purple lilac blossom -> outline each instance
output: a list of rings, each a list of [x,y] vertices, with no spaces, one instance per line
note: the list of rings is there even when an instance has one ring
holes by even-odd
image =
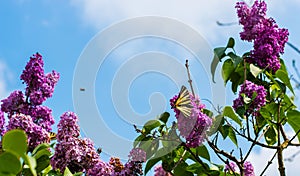
[[[52,128],[51,126],[55,123],[54,119],[52,115],[52,110],[49,108],[45,106],[36,106],[30,110],[30,115],[35,123],[44,128],[46,131],[51,132]]]
[[[145,162],[146,160],[146,153],[143,149],[139,148],[133,148],[130,152],[128,156],[130,161],[132,161]]]
[[[174,107],[175,116],[177,119],[178,129],[180,133],[180,135],[184,137],[186,139],[186,143],[188,147],[190,147],[194,148],[200,146],[204,141],[206,134],[206,132],[210,127],[212,123],[212,119],[202,112],[203,108],[205,108],[205,105],[201,103],[198,97],[194,97],[191,93],[190,96],[192,108],[190,117],[185,117],[180,111],[175,108]],[[179,95],[175,95],[170,101],[171,106],[173,107]]]
[[[7,131],[14,129],[21,129],[25,131],[27,135],[28,139],[29,150],[31,151],[32,150],[38,145],[49,141],[49,133],[44,129],[40,126],[36,124],[33,122],[31,117],[27,115],[21,114],[14,114],[9,120],[9,122],[7,126]]]
[[[230,163],[225,165],[225,167],[224,171],[226,172],[233,173],[231,172],[236,172],[236,168],[237,166],[234,162],[230,162]]]
[[[57,126],[58,130],[57,135],[57,140],[58,142],[63,141],[67,141],[69,138],[74,137],[78,137],[80,134],[80,128],[78,124],[78,119],[77,115],[73,112],[65,112],[65,113],[61,115],[60,120]]]
[[[244,170],[243,168],[244,176],[255,176],[254,169],[254,168],[250,162],[248,161],[247,160],[244,164]]]
[[[171,174],[170,174],[163,169],[162,165],[157,165],[156,167],[155,165],[154,172],[154,176],[171,176]]]
[[[51,164],[54,169],[59,169],[62,174],[67,166],[71,172],[85,172],[89,175],[95,175],[99,174],[106,175],[110,175],[111,171],[111,166],[109,166],[100,160],[100,157],[96,150],[95,150],[93,142],[89,139],[85,138],[80,140],[79,136],[80,132],[78,124],[78,118],[76,114],[72,112],[66,112],[62,114],[58,125],[57,139],[57,143],[55,148],[55,152],[51,160]]]
[[[251,53],[249,58],[247,58],[247,62],[252,63],[258,66],[263,69],[267,68],[269,70],[276,72],[280,67],[280,63],[279,56],[284,53],[284,48],[285,44],[288,40],[288,30],[283,28],[279,28],[274,19],[266,17],[267,6],[265,2],[256,0],[252,7],[248,7],[245,2],[239,2],[236,4],[237,12],[239,18],[239,22],[243,27],[243,31],[239,34],[242,40],[250,41],[254,41],[254,49],[249,53]]]
[[[0,136],[2,136],[5,131],[4,124],[5,126],[5,118],[3,113],[0,109]]]
[[[243,94],[249,98],[252,99],[252,97],[256,92],[256,97],[250,103],[248,108],[247,109],[247,113],[255,115],[260,109],[260,108],[266,104],[266,96],[267,94],[265,89],[263,86],[254,84],[250,81],[246,80],[245,82],[246,83],[241,86],[241,89],[239,93],[239,97],[233,101],[233,108],[237,111],[238,108],[244,106],[245,104],[244,99],[242,95]]]
[[[48,98],[52,96],[54,89],[55,86],[59,79],[59,75],[57,72],[53,71],[52,72],[45,75],[43,66],[44,66],[43,60],[42,56],[38,53],[35,53],[30,59],[22,73],[20,77],[24,82],[27,85],[25,93],[26,96],[29,97],[30,103],[33,105],[40,105]]]
[[[90,176],[111,176],[113,175],[112,170],[112,166],[109,164],[104,162],[99,159],[98,160],[98,161],[94,166],[89,169],[88,168],[87,175]]]
[[[4,112],[8,113],[8,117],[12,116],[15,112],[19,112],[23,110],[21,109],[24,108],[25,104],[25,99],[23,94],[22,91],[17,91],[17,90],[13,92],[5,99],[1,100],[2,104],[1,105],[1,110]]]

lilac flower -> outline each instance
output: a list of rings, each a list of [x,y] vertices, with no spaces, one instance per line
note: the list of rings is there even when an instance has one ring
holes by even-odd
[[[23,114],[14,114],[9,120],[8,126],[7,127],[7,131],[14,129],[21,129],[25,131],[28,137],[28,142],[30,152],[32,150],[38,145],[49,141],[49,133],[44,129],[40,126],[36,124],[33,122],[31,117]]]
[[[35,123],[42,127],[43,128],[47,131],[49,132],[53,129],[52,128],[51,126],[55,123],[54,119],[52,115],[52,110],[45,106],[36,106],[36,107],[31,109],[30,111],[30,115]]]
[[[44,82],[44,68],[43,70],[44,63],[42,57],[39,53],[37,53],[32,56],[34,57],[30,57],[30,59],[22,73],[20,77],[27,85],[30,88],[26,94],[27,96],[30,90],[31,89],[37,89],[42,86],[42,85]]]
[[[124,165],[124,169],[119,173],[115,173],[117,174],[114,176],[128,176],[128,175],[132,176],[136,176],[143,175],[142,163],[137,161],[130,161],[130,160]]]
[[[68,167],[69,168],[71,172],[83,172],[81,171],[87,170],[94,166],[94,165],[98,165],[99,155],[95,150],[93,146],[93,142],[91,140],[87,139],[81,139],[69,137],[68,141],[61,141],[60,143],[56,144],[54,156],[51,159],[51,164],[53,168],[58,169],[63,173],[66,167]]]
[[[63,173],[67,166],[71,172],[82,172],[86,171],[90,175],[98,175],[94,173],[103,173],[103,175],[109,175],[111,172],[111,168],[101,161],[99,155],[96,151],[93,142],[89,139],[85,139],[87,138],[82,139],[78,138],[80,133],[79,127],[77,123],[78,123],[78,118],[75,113],[71,112],[67,112],[62,115],[58,125],[57,142],[55,149],[55,153],[51,159],[51,164],[54,169],[59,169]],[[106,168],[100,168],[103,166]]]
[[[243,30],[240,34],[241,40],[254,41],[254,50],[251,51],[250,58],[247,59],[247,62],[252,63],[258,66],[263,69],[271,70],[275,73],[280,67],[279,54],[283,54],[285,44],[288,40],[288,30],[283,28],[279,28],[274,19],[266,17],[267,6],[265,2],[256,0],[252,7],[248,7],[245,2],[238,2],[236,6],[239,19],[239,23],[243,25]]]
[[[1,108],[2,111],[8,113],[9,117],[15,113],[15,112],[19,112],[23,110],[21,109],[24,108],[25,104],[25,99],[23,93],[20,91],[14,91],[5,99],[1,100],[2,103]]]
[[[237,165],[233,162],[231,162],[227,165],[226,163],[225,167],[224,172],[228,172],[233,173],[231,172],[236,172],[236,169]]]
[[[146,160],[146,152],[143,150],[139,148],[133,148],[130,152],[128,156],[130,161],[132,161],[145,162]]]
[[[260,108],[266,104],[266,96],[267,94],[265,89],[263,86],[257,85],[247,80],[246,79],[245,84],[244,83],[241,87],[241,89],[239,93],[239,97],[233,101],[233,108],[237,111],[238,108],[243,106],[246,104],[242,95],[244,94],[247,97],[254,100],[252,100],[248,106],[247,111],[247,113],[251,114],[255,115],[254,114],[260,110]],[[256,95],[257,96],[253,99],[253,96],[255,93]]]
[[[252,165],[249,161],[247,161],[244,163],[244,167],[243,171],[245,176],[255,176],[254,169]]]
[[[5,118],[3,113],[0,109],[0,136],[2,136],[5,130],[4,128],[5,122]]]
[[[57,135],[57,140],[58,142],[63,141],[67,141],[69,138],[74,137],[78,137],[80,134],[80,129],[78,123],[78,118],[76,114],[72,112],[66,112],[59,118],[61,118],[57,126],[58,130]]]
[[[251,8],[247,6],[248,5],[244,2],[237,2],[236,4],[237,12],[239,19],[239,23],[244,26],[243,27],[243,32],[239,33],[242,40],[252,41],[256,38],[260,31],[262,26],[261,25],[262,21],[264,20],[266,15],[267,7],[266,3],[263,1],[260,2],[256,0]]]
[[[54,89],[55,86],[59,79],[59,74],[53,70],[52,73],[44,74],[44,69],[43,67],[44,65],[42,57],[39,53],[37,53],[31,57],[30,56],[30,60],[27,64],[20,77],[24,82],[27,85],[25,95],[30,98],[29,99],[31,104],[34,105],[40,105],[48,98],[52,96]]]
[[[154,172],[154,176],[171,176],[171,174],[170,174],[163,169],[162,166],[163,165],[157,165],[156,167],[155,165]]]
[[[89,169],[88,169],[86,174],[89,176],[111,176],[113,175],[112,170],[112,166],[109,164],[104,162],[99,159],[97,163],[92,167]]]
[[[177,119],[178,130],[179,130],[181,136],[182,136],[186,139],[186,143],[188,147],[196,147],[200,146],[203,142],[207,131],[211,125],[212,124],[212,120],[207,115],[202,112],[203,108],[205,107],[204,104],[201,104],[199,98],[195,97],[191,94],[190,95],[191,103],[192,107],[191,114],[189,117],[185,117],[180,111],[175,108],[174,109],[175,115]],[[174,106],[175,102],[179,95],[175,95],[170,101],[171,106]]]

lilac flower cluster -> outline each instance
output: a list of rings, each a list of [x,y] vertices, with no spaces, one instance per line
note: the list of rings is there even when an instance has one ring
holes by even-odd
[[[1,105],[1,110],[9,115],[7,116],[10,117],[15,113],[18,112],[23,112],[25,108],[26,110],[28,107],[25,102],[25,99],[23,94],[22,91],[14,91],[5,99],[1,100],[2,104]]]
[[[112,176],[113,169],[111,164],[104,162],[99,159],[98,158],[98,162],[86,172],[87,176]]]
[[[45,106],[36,106],[36,107],[31,109],[29,114],[32,118],[34,122],[43,128],[47,131],[49,132],[53,129],[52,128],[51,126],[55,123],[54,118],[52,115],[52,110],[49,108]]]
[[[255,176],[254,169],[254,168],[250,162],[248,161],[247,160],[244,164],[244,168],[243,171],[245,176]]]
[[[65,113],[61,115],[60,120],[57,126],[58,130],[57,135],[57,140],[58,142],[67,141],[71,136],[71,138],[75,138],[79,137],[80,133],[80,128],[78,124],[78,119],[77,115],[73,112],[65,112]]]
[[[236,172],[236,168],[237,166],[234,162],[230,162],[230,163],[225,165],[224,173],[225,171],[226,173],[229,172],[229,173]]]
[[[267,6],[264,1],[255,0],[255,1],[252,7],[248,7],[245,2],[237,2],[236,6],[240,24],[243,25],[243,30],[240,34],[241,40],[254,41],[254,50],[251,51],[251,54],[247,61],[256,65],[263,69],[266,68],[275,72],[280,68],[280,60],[278,59],[280,54],[283,54],[285,44],[288,40],[288,30],[283,28],[279,28],[274,19],[266,17]]]
[[[244,176],[255,176],[254,169],[254,168],[250,162],[248,161],[246,161],[243,166],[243,172]],[[230,172],[228,173],[236,172],[237,165],[234,162],[230,162],[229,165],[225,165],[224,173],[225,171],[225,173]]]
[[[146,160],[146,153],[143,149],[139,148],[133,148],[130,152],[128,156],[130,161],[145,162]]]
[[[53,71],[52,72],[45,75],[44,70],[43,68],[44,64],[42,57],[38,52],[31,57],[30,56],[30,60],[27,64],[20,77],[24,82],[27,85],[25,95],[30,98],[29,99],[31,104],[34,105],[40,105],[48,98],[52,96],[54,89],[55,86],[59,79],[59,75],[57,72]]]
[[[7,131],[12,129],[19,128],[23,129],[27,134],[29,138],[28,141],[30,150],[40,143],[49,141],[49,136],[48,132],[52,130],[51,126],[54,124],[54,119],[52,115],[52,111],[48,107],[40,105],[48,98],[51,97],[54,90],[54,87],[57,82],[59,78],[59,74],[54,71],[45,75],[43,67],[44,65],[43,60],[41,55],[37,53],[31,57],[25,68],[20,78],[26,83],[25,96],[22,91],[17,90],[13,92],[5,99],[1,100],[1,111],[6,113],[9,120],[8,125],[5,127],[3,126],[0,131],[1,132]]]
[[[60,169],[61,172],[65,172],[64,171],[67,166],[71,172],[81,172],[89,169],[96,165],[99,165],[99,155],[94,148],[93,142],[88,139],[82,139],[78,138],[80,133],[78,123],[78,118],[75,113],[71,112],[65,112],[61,117],[58,125],[57,142],[54,155],[51,159],[51,164],[54,169]]]
[[[263,86],[254,84],[250,81],[246,80],[244,84],[241,87],[241,89],[239,93],[239,97],[233,101],[233,108],[236,110],[240,107],[244,106],[245,104],[243,95],[253,100],[249,104],[246,112],[253,115],[257,115],[256,114],[260,109],[260,108],[266,104],[266,96],[267,94],[265,89]],[[256,97],[253,99],[253,95],[256,94]]]
[[[175,108],[174,109],[175,115],[177,119],[178,129],[180,133],[180,135],[184,137],[186,139],[186,143],[188,147],[192,147],[193,148],[200,146],[203,142],[205,138],[206,134],[206,132],[210,127],[212,123],[212,120],[205,114],[202,111],[205,106],[205,105],[200,103],[200,101],[198,97],[194,97],[191,93],[190,96],[192,108],[190,117],[186,117]],[[179,95],[175,95],[170,101],[171,106],[173,107]]]
[[[33,122],[31,117],[23,114],[14,114],[9,120],[8,126],[7,127],[7,131],[14,129],[21,129],[25,131],[27,135],[28,139],[29,150],[31,150],[35,148],[38,145],[49,141],[49,133],[44,129],[40,126],[36,124]]]
[[[4,131],[5,119],[3,112],[0,110],[0,136],[2,136],[3,135],[5,130]]]
[[[163,169],[162,165],[157,165],[156,167],[155,165],[154,172],[154,176],[171,176],[171,174],[167,172]]]

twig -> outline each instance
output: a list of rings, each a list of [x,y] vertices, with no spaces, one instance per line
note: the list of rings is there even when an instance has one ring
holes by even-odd
[[[272,163],[272,162],[274,159],[277,153],[277,150],[272,157],[270,161],[268,161],[268,163],[266,167],[264,169],[260,175],[261,176],[263,176],[264,173],[267,169]]]
[[[188,63],[188,59],[186,59],[186,64],[185,64],[187,71],[188,77],[188,81],[190,85],[191,90],[194,97],[195,97],[194,88],[193,90],[192,81],[190,75],[189,67]]]
[[[293,162],[294,158],[299,154],[300,154],[300,150],[298,151],[291,156],[287,158],[284,159],[284,161],[286,161]]]

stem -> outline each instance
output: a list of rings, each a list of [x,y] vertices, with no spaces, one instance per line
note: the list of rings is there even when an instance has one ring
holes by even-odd
[[[284,176],[286,175],[285,173],[285,169],[283,159],[283,149],[281,145],[281,139],[280,141],[281,137],[280,132],[281,132],[280,127],[280,109],[281,103],[279,103],[278,112],[277,126],[278,138],[278,146],[277,153],[278,163],[279,167],[278,167],[280,174],[280,176]]]
[[[266,167],[264,169],[260,175],[261,176],[263,176],[264,173],[267,169],[272,163],[272,162],[274,159],[277,153],[277,150],[272,157],[270,161],[268,161],[268,163]]]
[[[186,59],[186,64],[185,64],[187,71],[188,77],[188,81],[190,85],[191,90],[194,97],[195,97],[195,95],[194,90],[192,85],[192,81],[190,77],[189,67],[188,63],[188,59]]]

